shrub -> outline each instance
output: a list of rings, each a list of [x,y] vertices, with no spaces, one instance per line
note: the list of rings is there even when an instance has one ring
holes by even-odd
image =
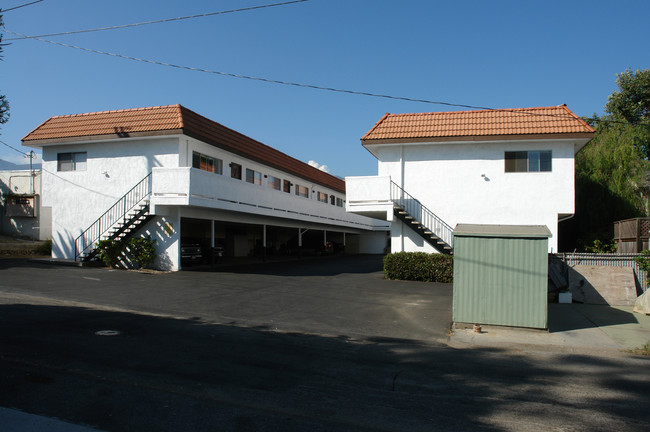
[[[41,244],[35,249],[35,253],[39,255],[51,255],[52,251],[52,240],[48,239]]]
[[[617,249],[616,241],[612,239],[607,241],[603,241],[599,239],[595,239],[591,246],[586,246],[584,251],[591,253],[615,253]]]
[[[120,256],[125,248],[125,244],[124,240],[100,240],[97,244],[97,254],[100,260],[102,260],[108,267],[115,268],[117,267],[120,261]]]
[[[421,252],[398,252],[400,253],[389,254],[384,257],[384,274],[387,279],[407,280],[433,282],[450,283],[453,281],[453,257],[449,255],[439,254],[429,254]]]
[[[641,252],[641,256],[634,257],[634,261],[639,264],[640,269],[645,272],[648,277],[650,277],[650,251],[648,250],[644,250]]]
[[[155,250],[155,240],[153,240],[149,237],[145,238],[141,237],[133,237],[128,242],[128,246],[129,254],[138,265],[140,267],[145,267],[153,263],[156,257]]]

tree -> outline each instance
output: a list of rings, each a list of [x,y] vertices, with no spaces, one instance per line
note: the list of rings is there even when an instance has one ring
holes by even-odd
[[[0,124],[3,124],[7,122],[9,118],[9,104],[5,96],[6,95],[0,95]],[[1,57],[3,46],[2,42],[2,35],[0,32],[0,59]],[[3,27],[2,15],[0,15],[0,28]]]
[[[605,108],[607,112],[617,119],[624,120],[632,124],[645,123],[649,123],[650,117],[650,69],[633,71],[629,69],[624,72],[617,75],[617,84],[620,91],[614,91],[609,97]]]
[[[617,123],[600,122],[596,129],[595,137],[576,157],[576,214],[573,226],[576,231],[578,249],[583,250],[597,242],[608,244],[613,237],[613,221],[648,215],[646,205],[648,192],[646,176],[650,169],[650,165],[643,152],[636,144],[639,140],[639,128]]]
[[[571,225],[575,236],[573,244],[563,245],[565,250],[577,247],[583,250],[597,243],[606,244],[613,238],[613,221],[650,215],[649,201],[650,191],[650,70],[634,71],[629,70],[617,75],[618,90],[611,93],[605,106],[606,116],[587,119],[592,125],[596,125],[595,137],[576,157],[576,215]]]
[[[643,153],[646,159],[650,159],[650,69],[638,70],[634,72],[629,69],[624,72],[617,75],[616,83],[620,89],[611,94],[605,107],[606,112],[610,114],[609,120],[625,123],[630,123],[629,127],[636,129],[634,145],[638,147]]]

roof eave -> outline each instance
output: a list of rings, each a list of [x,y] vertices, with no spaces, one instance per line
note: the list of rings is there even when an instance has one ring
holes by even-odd
[[[582,132],[578,133],[540,134],[504,135],[466,136],[432,137],[400,138],[378,139],[361,139],[363,147],[379,144],[399,144],[422,143],[442,143],[465,142],[505,141],[527,140],[570,139],[584,139],[591,140],[595,134],[590,132]]]
[[[131,138],[153,137],[164,136],[171,136],[183,134],[183,129],[172,129],[168,130],[164,130],[140,132],[125,132],[97,135],[73,136],[69,137],[42,139],[27,139],[23,138],[22,145],[25,146],[39,148],[50,145],[65,144],[81,144],[96,141],[107,141]]]

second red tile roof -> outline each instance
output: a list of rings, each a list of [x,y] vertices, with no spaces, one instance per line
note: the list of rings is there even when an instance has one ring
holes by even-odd
[[[427,139],[448,141],[452,138],[487,137],[509,137],[527,135],[569,135],[585,137],[593,137],[594,130],[564,105],[552,107],[523,108],[513,109],[400,114],[387,114],[379,120],[371,130],[361,138],[364,143],[371,144],[378,140]]]

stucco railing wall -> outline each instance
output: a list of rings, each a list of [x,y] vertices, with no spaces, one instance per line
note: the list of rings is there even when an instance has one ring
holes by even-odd
[[[390,176],[357,176],[355,177],[346,177],[346,199],[349,204],[366,203],[379,203],[390,202],[391,198],[390,192],[391,182]]]
[[[297,196],[293,193],[288,193],[265,186],[252,184],[242,180],[187,167],[179,168],[153,168],[152,199],[153,204],[172,205],[185,205],[224,209],[287,218],[307,220],[323,223],[369,229],[379,228],[383,225],[389,226],[385,223],[353,214],[346,213],[345,208],[318,201],[316,199]]]

